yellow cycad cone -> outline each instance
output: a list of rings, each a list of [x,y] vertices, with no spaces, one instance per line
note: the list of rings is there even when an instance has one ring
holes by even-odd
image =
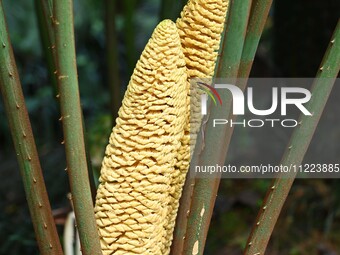
[[[181,18],[178,19],[176,23],[180,36],[184,54],[186,58],[186,62],[189,78],[197,77],[198,78],[208,78],[212,76],[214,72],[218,51],[220,44],[221,34],[223,30],[228,4],[228,0],[189,0],[189,1],[181,13]]]
[[[210,78],[213,76],[221,39],[221,35],[224,27],[225,19],[229,0],[189,0],[181,13],[181,17],[177,20],[176,25],[178,29],[180,36],[187,67],[188,79],[197,78]],[[198,92],[195,88],[191,88],[189,98],[190,96],[191,114],[190,118],[191,148],[192,150],[196,141],[196,135],[200,127],[201,122],[200,103],[200,96]]]
[[[116,121],[117,125],[113,128],[102,165],[101,173],[95,208],[95,213],[100,236],[103,254],[157,254],[164,255],[163,251],[168,238],[166,229],[171,199],[170,193],[172,181],[176,172],[175,166],[178,152],[184,132],[187,91],[187,79],[185,62],[177,29],[173,21],[165,20],[158,25],[144,50],[131,78]]]
[[[187,86],[190,87],[190,78],[210,78],[213,76],[221,38],[228,6],[228,0],[189,0],[181,13],[181,17],[177,20],[176,25],[178,29],[185,58],[188,76]],[[170,249],[175,222],[179,205],[179,201],[187,172],[189,168],[190,156],[190,151],[193,152],[195,146],[197,134],[199,130],[201,122],[200,103],[200,94],[197,90],[197,87],[192,87],[196,84],[191,84],[190,92],[187,97],[187,122],[185,128],[185,133],[181,141],[182,145],[178,152],[176,168],[178,170],[172,181],[171,198],[172,199],[170,211],[167,222],[168,236],[172,238],[167,240],[163,254],[168,254]]]

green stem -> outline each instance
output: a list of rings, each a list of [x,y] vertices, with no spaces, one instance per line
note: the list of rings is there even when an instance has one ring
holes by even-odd
[[[177,214],[174,232],[173,235],[173,239],[171,248],[170,255],[182,254],[183,252],[186,235],[188,220],[188,213],[190,209],[192,201],[192,196],[193,190],[195,183],[195,178],[191,178],[189,172],[186,177],[185,184],[184,183],[182,194],[179,203],[179,208]]]
[[[52,82],[55,94],[59,97],[57,77],[56,68],[57,70],[57,62],[58,62],[55,50],[55,39],[53,21],[53,0],[35,0],[36,10],[41,38],[45,57],[46,57],[48,69]],[[87,143],[85,143],[86,154],[87,158],[87,162],[90,179],[90,183],[93,202],[95,201],[96,191],[96,187],[93,175],[91,160],[89,152]],[[84,122],[83,127],[85,128]],[[85,129],[84,132],[85,135]]]
[[[92,166],[91,156],[88,148],[89,148],[86,132],[85,122],[82,110],[81,112],[82,116],[82,122],[84,138],[85,146],[86,157],[86,161],[88,169],[89,180],[90,184],[90,188],[91,192],[92,200],[93,205],[95,205],[95,202],[97,190],[96,180],[95,179],[97,175],[96,174],[94,171],[95,171]]]
[[[76,58],[74,37],[73,16],[73,5],[72,0],[59,0],[53,2],[55,35],[57,63],[57,74],[60,97],[60,102],[65,143],[65,147],[69,178],[75,213],[77,224],[79,231],[81,245],[83,254],[88,255],[101,254],[100,243],[94,213],[89,180],[84,138],[82,115],[80,101],[77,74]]]
[[[33,225],[41,254],[63,254],[58,235],[55,225],[43,177],[39,159],[25,102],[15,61],[6,25],[2,3],[0,0],[0,87],[6,112],[8,119],[23,181]]]
[[[300,165],[308,148],[326,103],[333,87],[336,78],[340,69],[340,21],[339,21],[315,79],[312,88],[312,98],[305,107],[312,112],[313,116],[300,115],[300,125],[294,131],[288,144],[281,162],[282,165]],[[247,243],[244,254],[247,255],[260,254],[264,254],[269,240],[284,203],[287,197],[295,178],[296,173],[291,173],[290,175],[275,179],[267,193],[266,199],[260,210]]]
[[[203,179],[196,178],[192,195],[192,202],[190,207],[184,246],[184,254],[203,254],[206,239],[213,210],[220,180],[220,176],[215,176],[215,178]],[[230,0],[230,6],[229,13],[222,44],[221,53],[215,76],[219,78],[236,78],[239,69],[249,16],[252,0],[243,1],[237,0]],[[198,165],[207,165],[224,164],[232,132],[232,128],[212,128],[214,118],[231,118],[231,105],[230,103],[225,107],[218,107],[210,108],[208,114],[208,120],[205,121],[197,140],[196,147],[190,166],[192,173],[194,167]],[[221,94],[223,102],[231,102],[231,96],[226,93]]]
[[[118,116],[118,111],[121,104],[121,98],[120,81],[119,70],[118,47],[115,18],[116,18],[116,6],[117,2],[114,0],[106,0],[105,3],[106,19],[105,24],[106,22],[106,36],[107,66],[108,86],[110,91],[111,99],[111,112],[113,119],[113,124]]]
[[[55,73],[56,69],[55,53],[54,46],[55,39],[54,38],[52,18],[53,13],[52,6],[53,5],[52,0],[35,0],[36,13],[38,22],[39,29],[44,55],[46,59],[47,63],[48,70],[54,90],[55,94],[58,94],[57,83],[57,78]]]
[[[247,31],[242,53],[241,61],[238,74],[238,78],[245,78],[249,77],[252,66],[262,33],[267,19],[273,0],[253,0]]]
[[[252,1],[248,0],[248,1],[231,0],[229,3],[230,7],[230,13],[226,25],[225,32],[222,43],[221,54],[215,75],[216,78],[237,78],[238,71],[240,66],[243,49],[249,16],[251,7]]]

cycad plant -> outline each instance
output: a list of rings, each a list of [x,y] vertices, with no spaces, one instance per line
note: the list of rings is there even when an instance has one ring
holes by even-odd
[[[215,133],[210,122],[215,118],[233,119],[231,95],[221,94],[225,106],[209,108],[209,118],[202,123],[198,106],[200,95],[198,88],[190,88],[190,78],[231,78],[241,90],[245,89],[257,48],[272,2],[271,0],[189,0],[175,23],[169,20],[161,21],[154,31],[135,67],[122,103],[119,94],[117,57],[115,35],[112,30],[113,17],[107,14],[107,49],[110,89],[112,114],[117,118],[105,152],[97,192],[84,136],[85,131],[79,93],[73,22],[73,0],[36,0],[37,13],[50,75],[59,101],[65,148],[72,203],[81,245],[81,254],[203,254],[210,222],[220,181],[220,175],[213,179],[191,178],[188,173],[190,166],[224,164],[234,128],[226,126],[220,133]],[[47,194],[11,44],[6,25],[4,10],[0,1],[0,86],[24,185],[33,225],[41,254],[63,254]],[[307,107],[313,112],[313,118],[301,117],[299,126],[295,128],[282,160],[281,165],[300,164],[307,150],[340,68],[340,23],[338,22],[311,90],[313,96]],[[255,255],[263,254],[295,176],[274,179],[244,249],[244,254]],[[126,1],[123,5],[130,19],[136,1]],[[107,12],[115,12],[115,1],[106,0]],[[135,56],[128,55],[128,65],[133,65]],[[165,0],[163,8],[173,3]]]

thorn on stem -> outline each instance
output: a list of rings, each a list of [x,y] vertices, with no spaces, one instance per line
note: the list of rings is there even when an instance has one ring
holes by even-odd
[[[71,202],[72,200],[72,195],[73,194],[69,193],[68,192],[67,197]]]
[[[201,211],[200,216],[202,218],[204,214],[205,211],[204,206]]]
[[[58,78],[59,80],[68,78],[68,76],[62,75],[61,74]]]
[[[6,46],[6,45],[3,41],[2,46],[4,49]]]
[[[199,241],[197,240],[194,245],[193,247],[192,254],[193,255],[197,255],[199,252]]]

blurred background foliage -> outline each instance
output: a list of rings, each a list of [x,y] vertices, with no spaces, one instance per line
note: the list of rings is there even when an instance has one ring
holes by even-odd
[[[98,171],[112,126],[114,113],[111,112],[108,79],[105,28],[105,13],[107,1],[114,1],[116,5],[116,12],[114,16],[116,31],[120,92],[122,97],[136,62],[157,23],[164,18],[169,18],[175,21],[186,0],[136,0],[116,1],[74,0],[77,57],[79,81],[88,142],[93,166]],[[60,115],[43,54],[33,0],[3,0],[10,34],[35,137],[37,142],[51,203],[55,213],[59,231],[62,237],[64,216],[70,207],[67,197],[68,189],[68,181],[64,169],[66,165],[63,151],[61,126],[58,120]],[[313,77],[338,19],[340,11],[340,0],[275,0],[256,57],[251,77]],[[297,180],[292,190],[274,233],[267,254],[316,254],[329,255],[340,254],[340,182],[336,180]],[[38,254],[37,248],[7,122],[0,98],[0,254]],[[207,243],[206,254],[240,254],[270,180],[223,180],[220,189]],[[288,141],[290,134],[278,134],[268,139],[267,133],[257,134],[248,130],[236,129],[228,159],[232,163],[248,162],[253,163],[265,156],[272,162],[277,163],[284,147]],[[340,148],[334,141],[340,141],[340,131],[331,128],[332,123],[339,124],[339,111],[334,111],[325,118],[325,124],[318,129],[317,138],[313,140],[312,152],[306,156],[308,160],[313,160],[314,155],[331,153],[335,157],[339,158]],[[337,96],[333,96],[330,108],[339,108]]]

